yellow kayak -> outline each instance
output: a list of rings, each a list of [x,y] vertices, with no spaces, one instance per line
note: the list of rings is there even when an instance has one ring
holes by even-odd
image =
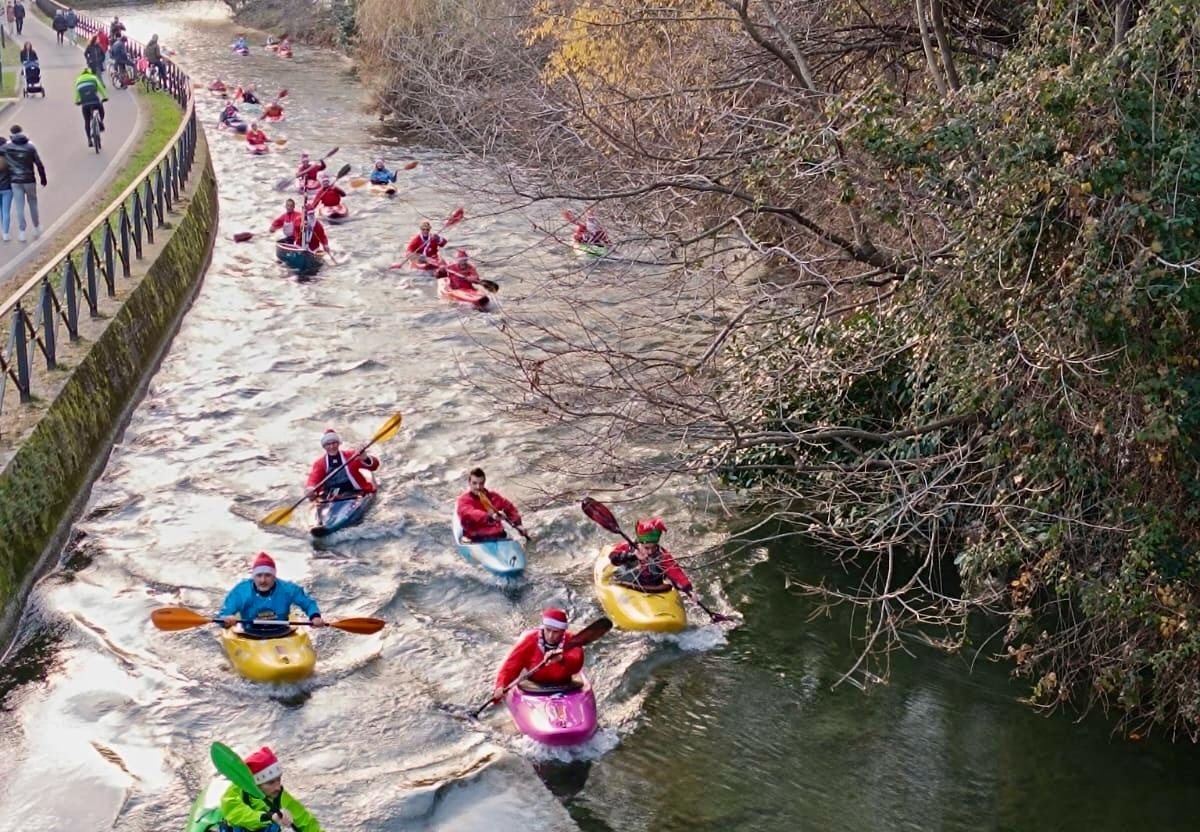
[[[248,639],[232,628],[222,630],[221,641],[226,653],[235,669],[244,677],[252,681],[274,683],[288,683],[300,681],[313,673],[315,667],[316,655],[307,632],[295,629],[287,636],[269,639]]]
[[[616,547],[609,546],[602,549],[594,565],[594,583],[597,596],[607,616],[621,629],[663,632],[678,632],[687,626],[686,612],[679,594],[674,588],[661,592],[647,592],[612,583],[613,566],[609,560],[609,553]]]

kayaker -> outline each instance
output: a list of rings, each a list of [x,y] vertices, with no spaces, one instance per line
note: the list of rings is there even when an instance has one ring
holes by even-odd
[[[410,257],[414,255],[417,262],[423,265],[431,261],[436,263],[439,259],[438,252],[441,246],[447,245],[448,240],[440,235],[432,233],[430,221],[421,221],[419,233],[411,239],[406,250]]]
[[[343,190],[334,184],[332,179],[327,173],[321,175],[319,179],[321,189],[313,200],[314,203],[324,206],[329,209],[333,209],[342,205],[342,198],[348,194]],[[309,207],[317,207],[313,205]]]
[[[219,118],[219,127],[225,127],[236,130],[245,129],[245,123],[240,117],[238,109],[233,103],[229,103],[224,107]]]
[[[610,241],[608,235],[590,209],[584,212],[582,219],[576,222],[576,226],[573,238],[576,243],[592,245],[610,246]]]
[[[309,153],[303,152],[297,170],[297,181],[303,190],[316,190],[319,186],[319,178],[320,172],[326,169],[326,164],[323,160],[319,160],[315,163],[311,161]]]
[[[241,581],[227,594],[218,616],[227,629],[241,621],[242,631],[253,637],[270,638],[287,635],[292,628],[286,623],[293,605],[298,607],[312,620],[312,626],[319,628],[325,626],[318,605],[298,584],[277,579],[275,562],[267,552],[259,552],[252,564],[252,577]],[[254,624],[250,622],[263,619],[278,621],[278,624]]]
[[[386,166],[385,160],[381,158],[377,158],[374,162],[374,166],[369,176],[369,180],[371,184],[380,185],[385,185],[393,183],[397,181],[398,172],[389,170]]]
[[[257,122],[252,122],[249,130],[246,136],[246,140],[249,145],[253,147],[265,146],[268,142],[268,138]]]
[[[609,555],[610,562],[617,567],[613,575],[613,581],[635,589],[661,591],[669,584],[695,600],[695,593],[691,582],[668,551],[658,544],[667,528],[660,518],[638,521],[636,528],[636,550],[627,541],[617,545]]]
[[[214,92],[223,93],[227,93],[227,86],[221,79],[217,78],[209,84],[208,89]]]
[[[481,279],[476,269],[469,261],[467,250],[460,249],[456,253],[456,259],[454,264],[438,271],[438,277],[447,276],[451,289],[472,289],[477,287]]]
[[[254,89],[254,85],[250,85],[246,88],[238,87],[235,96],[235,100],[240,99],[244,104],[251,105],[256,105],[261,103],[255,94]]]
[[[491,700],[496,703],[503,697],[505,689],[520,677],[522,673],[537,666],[544,660],[548,660],[546,664],[526,677],[539,685],[566,685],[582,669],[584,662],[584,652],[582,647],[575,647],[562,651],[563,638],[568,637],[568,617],[564,610],[557,608],[543,609],[541,627],[526,631],[512,648],[498,671]]]
[[[243,758],[255,781],[265,796],[266,800],[251,796],[236,785],[230,785],[221,798],[222,829],[246,830],[246,832],[274,832],[294,829],[300,832],[321,832],[318,822],[282,785],[282,767],[273,751],[265,746]]]
[[[282,118],[284,112],[282,106],[276,101],[274,101],[264,106],[263,113],[264,118],[278,119]]]
[[[275,219],[270,226],[271,231],[283,230],[283,236],[279,241],[291,244],[298,244],[300,231],[303,225],[304,218],[296,209],[295,200],[288,198],[285,204],[285,212]]]
[[[359,455],[357,451],[344,452],[340,448],[340,436],[331,428],[327,428],[321,437],[322,455],[312,464],[306,485],[306,495],[312,499],[328,499],[340,493],[375,492],[374,480],[363,472],[378,470],[380,463],[378,458],[367,454]],[[322,483],[325,477],[336,468],[336,473]]]
[[[232,45],[232,49],[239,52],[244,51],[248,51],[248,47],[246,39],[244,35],[239,35]]]
[[[500,518],[506,518],[513,527],[525,535],[519,512],[513,504],[497,492],[485,489],[486,475],[482,468],[476,467],[468,473],[468,489],[457,499],[456,510],[463,532],[462,542],[466,543],[505,539],[506,533]]]

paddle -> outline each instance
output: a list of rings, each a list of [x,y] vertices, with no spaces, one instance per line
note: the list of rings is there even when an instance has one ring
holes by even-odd
[[[613,622],[605,616],[596,620],[578,632],[568,637],[561,646],[562,651],[585,646],[595,641],[610,631],[613,626]],[[519,677],[503,689],[500,699],[490,699],[482,705],[471,714],[472,718],[478,718],[487,708],[496,703],[511,689],[532,674],[546,665],[549,660],[544,658],[541,662],[521,673]]]
[[[614,515],[606,505],[590,497],[586,497],[582,500],[581,507],[586,516],[608,531],[619,535],[635,549],[637,544],[623,531]],[[730,616],[715,612],[706,606],[693,590],[685,594],[705,612],[710,616],[711,621],[718,623],[735,620]],[[678,586],[671,582],[677,590],[682,592]]]
[[[181,631],[215,623],[223,623],[220,617],[209,617],[183,607],[165,607],[154,610],[151,614],[151,620],[155,627],[164,631]],[[378,618],[357,617],[326,622],[326,626],[354,634],[371,635],[382,629],[386,622]],[[295,626],[312,626],[312,620],[289,620],[285,622],[273,620],[254,620],[248,623],[259,625],[265,625],[286,623]]]
[[[402,424],[402,415],[398,411],[388,418],[367,444],[357,450],[357,455],[361,456],[366,450],[376,443],[385,441],[395,436]],[[288,521],[296,508],[308,498],[307,493],[288,507],[277,508],[271,511],[260,521],[262,525],[283,525]],[[331,470],[317,485],[318,488],[344,466],[344,463]]]
[[[311,165],[284,179],[279,180],[275,186],[275,190],[281,192],[295,184],[297,180],[306,177],[308,173],[321,169],[319,163],[329,159],[341,148],[335,147],[319,159],[318,162]]]
[[[252,240],[254,236],[253,232],[245,231],[234,233],[232,238],[235,243],[243,243]],[[347,162],[338,172],[335,182],[347,174],[351,167]],[[324,190],[318,191],[314,198],[314,203],[320,197]],[[336,265],[337,261],[330,252],[329,259]],[[310,210],[308,205],[305,205],[306,210]],[[286,142],[286,138],[282,141]]]
[[[254,780],[253,775],[243,760],[229,747],[219,742],[213,742],[210,748],[210,756],[214,766],[220,774],[244,792],[258,799],[266,800],[266,796]]]
[[[360,188],[368,184],[370,180],[368,178],[360,177],[356,177],[349,182],[350,186],[354,188]],[[406,170],[404,171],[415,169],[418,165],[418,161],[412,160],[397,170]]]
[[[454,210],[443,225],[438,231],[431,234],[431,238],[440,236],[442,232],[462,221],[465,215],[464,209],[460,207]],[[388,269],[399,269],[404,267],[411,260],[415,257],[424,256],[424,251],[428,248],[428,243],[423,249],[409,253],[403,260],[392,264]]]
[[[527,532],[522,528],[514,526],[503,513],[497,511],[494,505],[487,494],[486,490],[482,490],[479,494],[480,500],[486,511],[497,516],[506,530],[518,531],[528,542],[530,538]]]

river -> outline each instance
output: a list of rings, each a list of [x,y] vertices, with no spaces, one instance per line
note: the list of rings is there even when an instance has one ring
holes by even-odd
[[[361,112],[364,94],[343,59],[300,47],[292,63],[261,52],[239,59],[227,49],[237,31],[221,3],[193,2],[115,9],[139,39],[157,31],[196,80],[253,80],[263,92],[286,87],[288,120],[269,131],[289,140],[269,157],[249,158],[241,143],[213,131],[218,104],[199,93],[220,182],[221,236],[201,293],[95,488],[64,566],[36,587],[18,643],[0,670],[0,830],[181,830],[193,794],[211,773],[206,747],[217,738],[243,751],[268,743],[281,754],[287,784],[333,832],[405,830],[853,830],[1190,829],[1199,766],[1193,749],[1114,737],[1105,721],[1042,717],[1020,705],[1003,668],[919,648],[894,658],[890,683],[867,690],[831,685],[856,657],[846,613],[808,620],[813,606],[788,584],[822,574],[820,557],[793,544],[694,568],[704,593],[745,616],[739,627],[696,626],[678,637],[608,636],[588,652],[601,710],[601,732],[582,750],[550,753],[519,737],[502,712],[473,724],[455,714],[488,695],[491,675],[511,641],[548,604],[563,604],[581,621],[597,614],[590,590],[590,557],[607,538],[568,500],[550,497],[573,487],[555,452],[554,432],[514,424],[472,382],[489,377],[487,345],[505,318],[461,312],[438,300],[423,278],[385,270],[422,216],[437,222],[465,199],[453,183],[490,176],[442,154],[406,146]],[[377,637],[321,632],[317,676],[280,691],[245,683],[228,670],[210,630],[162,633],[149,626],[150,610],[168,604],[212,611],[258,549],[272,551],[284,577],[306,584],[330,616],[378,615],[390,623]],[[354,192],[354,221],[329,230],[342,264],[300,283],[275,267],[265,223],[283,208],[271,185],[294,167],[302,148],[318,154],[340,146],[331,164],[418,160],[395,200]],[[406,416],[402,433],[381,449],[383,495],[368,523],[315,548],[304,534],[264,531],[249,519],[295,493],[326,425],[360,442],[394,409]],[[448,516],[467,467],[484,464],[491,484],[528,507],[536,540],[525,582],[507,587],[462,562],[449,547]],[[468,219],[449,236],[475,251],[513,309],[539,303],[532,272],[569,264],[559,253],[541,254],[528,216],[468,207]],[[708,542],[720,531],[700,491],[674,490],[636,507],[667,516],[677,550]],[[231,242],[242,229],[258,232],[250,244]]]

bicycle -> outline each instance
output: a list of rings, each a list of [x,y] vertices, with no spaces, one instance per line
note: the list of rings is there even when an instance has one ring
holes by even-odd
[[[142,73],[140,79],[144,92],[153,92],[162,89],[163,85],[162,80],[159,76],[157,65],[149,65],[148,70]]]
[[[102,123],[98,107],[92,110],[90,121],[89,129],[92,145],[98,155],[101,150],[101,139]]]

